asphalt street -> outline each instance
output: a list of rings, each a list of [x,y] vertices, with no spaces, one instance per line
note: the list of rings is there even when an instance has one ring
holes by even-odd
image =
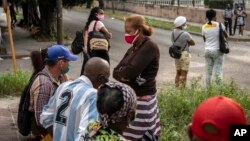
[[[250,70],[250,61],[249,57],[250,51],[249,52],[250,42],[245,42],[229,41],[231,53],[225,56],[224,73],[224,80],[229,82],[233,80],[239,84],[243,88],[249,90],[250,78],[249,74]],[[160,65],[159,72],[157,78],[158,84],[169,82],[174,83],[175,71],[174,60],[169,56],[168,52],[168,48],[171,44],[170,35],[171,31],[154,28],[154,33],[152,38],[159,46],[161,55],[160,60]],[[111,72],[113,69],[121,59],[130,45],[124,42],[124,22],[122,21],[107,17],[105,17],[104,23],[108,30],[112,33],[111,46],[110,55],[111,53]],[[195,47],[191,47],[191,51],[192,57],[190,69],[188,76],[188,83],[195,78],[201,77],[200,83],[205,84],[205,69],[204,48],[204,44],[203,39],[199,36],[191,35],[196,43]],[[72,10],[64,10],[63,20],[64,22],[64,28],[65,32],[73,38],[77,30],[81,30],[84,26],[88,17],[88,13],[79,12]],[[82,58],[80,54],[78,61],[72,63],[72,68],[70,74],[71,78],[75,78],[79,76],[81,66]],[[8,59],[0,61],[0,72],[11,70],[12,66],[12,60]],[[26,58],[18,59],[17,63],[20,68],[28,70],[31,70],[30,60]],[[38,43],[34,41],[33,45],[31,44],[32,48],[23,47],[28,51],[32,49],[38,49],[42,47],[45,47],[53,43]]]

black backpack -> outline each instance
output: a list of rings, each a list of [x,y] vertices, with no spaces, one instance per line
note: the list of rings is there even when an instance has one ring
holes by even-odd
[[[74,39],[71,45],[71,49],[72,53],[77,55],[78,54],[83,51],[84,45],[84,43],[83,30],[79,31],[76,31],[76,34]]]
[[[19,133],[23,135],[24,136],[28,136],[30,134],[31,130],[31,119],[34,114],[33,112],[29,111],[30,99],[30,89],[34,81],[37,77],[39,75],[44,75],[49,77],[48,75],[43,72],[39,72],[39,73],[32,77],[30,79],[28,83],[25,87],[23,91],[21,96],[19,105],[18,109],[17,124]]]

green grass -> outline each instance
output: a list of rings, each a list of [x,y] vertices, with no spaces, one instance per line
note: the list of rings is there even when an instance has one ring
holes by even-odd
[[[162,132],[160,140],[163,141],[188,141],[187,130],[187,125],[190,123],[192,115],[195,109],[201,102],[209,97],[216,95],[223,95],[232,98],[236,101],[241,104],[241,105],[245,110],[248,119],[250,119],[250,93],[242,90],[233,81],[229,84],[213,85],[208,89],[204,88],[204,87],[199,85],[197,80],[194,80],[189,88],[181,89],[176,89],[174,85],[170,84],[163,85],[159,92],[158,97]]]
[[[150,25],[154,27],[160,28],[168,30],[172,30],[174,27],[174,26],[173,22],[160,20],[156,19],[148,18],[150,17],[145,16],[146,18],[146,22]],[[105,16],[112,17],[116,19],[123,20],[130,15],[131,15],[131,13],[124,11],[119,10],[115,10],[115,11],[114,15],[112,9],[105,9]],[[188,24],[186,29],[188,32],[197,33],[201,33],[201,27],[199,26],[192,25]],[[74,7],[74,9],[83,12],[89,12],[90,10],[91,9],[86,9],[85,6],[81,6],[83,7]]]
[[[0,75],[0,97],[9,96],[20,95],[28,81],[30,77],[30,73],[28,72],[20,71],[20,69],[17,73],[17,74],[12,73],[14,72],[2,73]]]

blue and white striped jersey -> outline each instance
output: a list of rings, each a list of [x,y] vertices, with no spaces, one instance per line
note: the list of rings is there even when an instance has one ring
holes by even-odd
[[[79,141],[81,133],[85,130],[87,126],[90,121],[98,120],[98,114],[96,106],[97,90],[93,88],[91,81],[85,76],[82,76],[77,79],[73,81],[68,81],[60,85],[56,91],[53,97],[51,97],[47,105],[43,106],[43,111],[40,117],[40,122],[46,129],[52,125],[53,125],[53,141]]]

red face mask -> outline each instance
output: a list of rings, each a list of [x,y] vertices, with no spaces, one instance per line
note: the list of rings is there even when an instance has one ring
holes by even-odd
[[[125,34],[124,37],[126,42],[130,44],[133,44],[138,35],[135,34],[137,34],[137,30],[135,33],[131,35],[132,34]]]

